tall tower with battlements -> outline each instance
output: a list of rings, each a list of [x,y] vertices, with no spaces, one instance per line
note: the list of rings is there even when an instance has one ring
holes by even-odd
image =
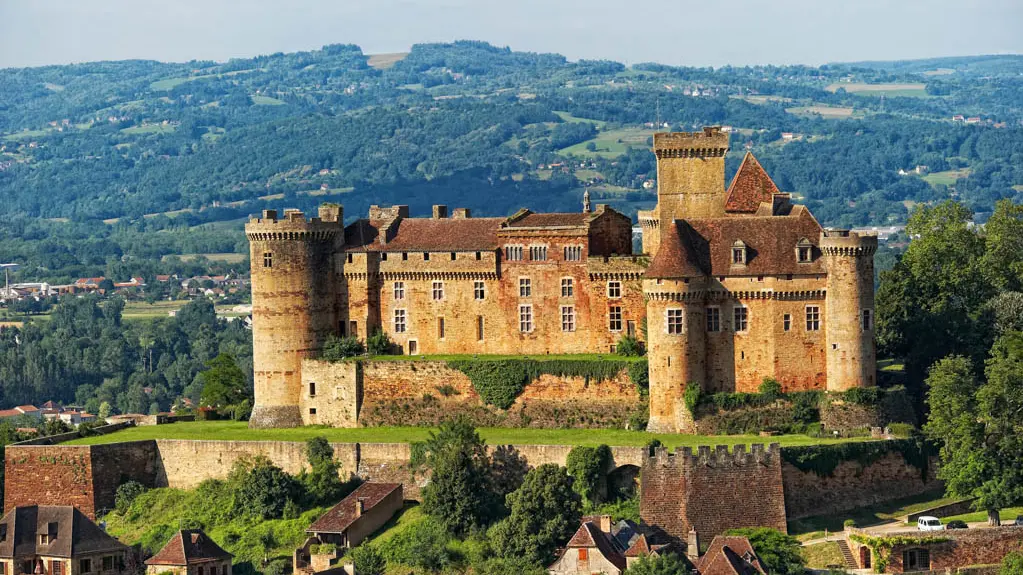
[[[339,257],[344,240],[342,207],[328,204],[320,208],[318,216],[307,219],[299,210],[286,210],[280,219],[276,210],[265,210],[260,218],[253,218],[244,226],[250,245],[253,317],[253,349],[255,402],[249,427],[258,428],[302,426],[299,404],[301,389],[301,359],[317,355],[327,336],[336,332],[339,315],[338,282],[344,261]]]
[[[874,330],[874,257],[878,244],[877,236],[861,234],[847,230],[828,229],[821,232],[820,247],[827,271],[825,328],[826,342],[827,390],[832,391],[844,391],[851,388],[875,385],[876,361]]]

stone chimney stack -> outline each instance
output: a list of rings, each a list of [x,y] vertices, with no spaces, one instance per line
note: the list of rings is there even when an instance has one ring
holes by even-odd
[[[356,517],[361,517],[363,514],[365,509],[364,508],[365,503],[364,499],[360,498],[356,500]]]
[[[453,210],[452,219],[471,219],[471,213],[470,209],[466,208],[457,208]]]
[[[448,217],[448,211],[446,205],[433,205],[432,210],[432,215],[433,219],[443,219]]]
[[[695,529],[691,529],[688,534],[686,554],[690,561],[695,563],[695,562],[699,557],[699,539],[697,531]]]

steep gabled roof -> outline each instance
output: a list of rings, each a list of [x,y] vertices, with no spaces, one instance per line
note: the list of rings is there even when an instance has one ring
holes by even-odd
[[[106,533],[73,506],[39,506],[33,505],[16,507],[4,515],[0,522],[0,531],[7,532],[0,542],[0,557],[6,558],[42,555],[70,558],[82,554],[127,550],[127,547]],[[38,534],[47,533],[55,536],[51,542],[45,545],[38,544]]]
[[[710,545],[707,551],[697,562],[697,569],[700,575],[763,575],[765,571],[750,543],[748,538],[740,536],[716,536]]]
[[[566,548],[580,548],[595,549],[609,562],[624,571],[626,568],[626,561],[624,556],[616,550],[614,544],[611,542],[609,534],[602,532],[597,525],[590,521],[584,521],[580,527],[570,540]]]
[[[233,556],[218,545],[201,530],[179,530],[171,539],[158,553],[144,563],[148,565],[165,565],[180,566],[232,558]]]
[[[753,155],[748,150],[728,189],[725,207],[726,212],[755,213],[763,202],[772,202],[773,195],[780,192],[776,185]]]
[[[386,497],[395,491],[403,489],[401,483],[387,483],[365,482],[344,499],[329,510],[307,529],[307,533],[342,533],[356,521],[360,516],[357,510],[357,502],[362,499],[364,513],[376,506]]]

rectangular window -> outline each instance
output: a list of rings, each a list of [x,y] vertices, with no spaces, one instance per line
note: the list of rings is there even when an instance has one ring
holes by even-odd
[[[745,249],[740,247],[733,247],[732,250],[732,264],[745,264]]]
[[[424,261],[430,261],[430,254],[429,252],[425,252],[424,251],[423,256]]]
[[[103,570],[105,571],[109,571],[113,570],[114,566],[114,556],[104,556],[102,560]]]
[[[612,299],[616,299],[621,298],[621,281],[609,281],[607,285],[607,294],[608,298]]]
[[[561,317],[562,331],[569,332],[575,331],[576,324],[574,306],[561,306]]]
[[[484,337],[484,316],[477,316],[476,321],[477,341],[483,341]]]
[[[92,571],[91,566],[91,559],[81,559],[79,564],[80,570],[79,568],[80,573],[89,573]]]
[[[482,258],[482,256],[481,252],[477,251],[476,253],[475,251],[475,259],[477,260],[481,260]]]
[[[582,258],[582,246],[566,246],[564,249],[564,261],[580,261]]]
[[[485,300],[485,283],[482,281],[474,281],[474,300]]]
[[[349,321],[349,335],[352,337],[358,337],[358,321]]]
[[[622,317],[622,308],[619,306],[613,306],[609,308],[609,330],[615,332],[622,331],[623,322]]]
[[[636,322],[632,320],[626,321],[626,332],[629,337],[636,337]]]
[[[394,329],[395,333],[406,333],[406,310],[402,309],[395,309],[394,312]]]
[[[438,320],[438,337],[442,340],[445,336],[445,319],[441,316]]]
[[[588,549],[584,548],[580,548],[578,552],[578,555],[579,561],[588,561]]]
[[[316,395],[316,383],[314,382],[310,382],[309,385],[309,396],[311,397],[315,397]]]
[[[352,263],[353,261],[353,256],[350,252],[348,255],[347,253],[347,263]]]
[[[818,331],[820,328],[820,310],[819,306],[806,306],[806,331]]]
[[[807,246],[799,246],[798,249],[798,262],[803,263],[810,262],[811,258],[811,247]]]
[[[864,309],[862,312],[862,327],[863,331],[870,331],[873,327],[873,323],[872,310],[868,309]]]
[[[264,268],[272,268],[273,261],[273,256],[271,252],[265,252],[263,255],[263,262]]]
[[[309,408],[309,414],[312,415],[316,415],[317,411],[316,408]]]
[[[51,575],[63,575],[63,562],[56,560],[51,560],[50,565],[50,571]]]
[[[683,333],[683,310],[680,308],[670,308],[666,310],[666,323],[667,333],[671,335],[679,335]]]
[[[519,297],[531,297],[531,278],[519,278]]]
[[[432,284],[432,300],[439,301],[444,299],[444,285],[443,281],[433,281]]]
[[[403,300],[405,297],[405,287],[404,282],[394,282],[393,287],[394,300]]]
[[[533,322],[532,305],[519,305],[520,332],[527,333],[533,331]]]
[[[745,332],[748,328],[748,309],[742,305],[737,307],[733,308],[733,327],[735,332]]]
[[[511,261],[521,261],[523,258],[523,246],[505,246],[505,259]]]
[[[790,331],[791,327],[791,315],[789,314],[784,314],[783,317],[783,328],[785,332]]]
[[[547,259],[547,246],[530,246],[530,261],[543,261]]]
[[[388,256],[387,252],[382,252],[381,255],[381,261],[387,261],[387,256]]]
[[[710,307],[706,309],[707,316],[707,332],[720,332],[720,309],[716,307]]]
[[[408,259],[408,254],[407,252],[403,252],[402,255],[402,259],[403,261],[407,261]]]
[[[217,566],[211,566],[210,569],[210,575],[217,575],[218,573],[218,571]]]
[[[567,298],[574,297],[574,283],[573,278],[561,278],[561,297]]]
[[[450,259],[453,261],[457,260],[456,259],[456,252],[451,252],[450,255]]]

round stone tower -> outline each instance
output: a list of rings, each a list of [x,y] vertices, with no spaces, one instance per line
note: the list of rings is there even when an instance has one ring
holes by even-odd
[[[703,312],[704,278],[668,279],[644,279],[644,294],[647,301],[647,337],[649,372],[649,431],[660,433],[693,432],[693,419],[684,402],[684,392],[687,385],[702,386],[705,379],[705,329]]]
[[[337,332],[338,310],[338,281],[343,263],[340,253],[344,241],[342,207],[335,205],[323,205],[318,216],[307,220],[299,210],[286,210],[280,220],[276,210],[265,210],[260,218],[253,218],[244,227],[250,244],[252,295],[254,385],[255,397],[250,428],[290,427],[302,425],[299,403],[301,388],[301,360],[318,354],[327,336]]]
[[[874,301],[874,256],[878,243],[877,237],[844,230],[829,229],[822,232],[820,246],[827,271],[825,324],[826,340],[827,390],[832,391],[843,391],[851,388],[875,385],[876,367]]]

